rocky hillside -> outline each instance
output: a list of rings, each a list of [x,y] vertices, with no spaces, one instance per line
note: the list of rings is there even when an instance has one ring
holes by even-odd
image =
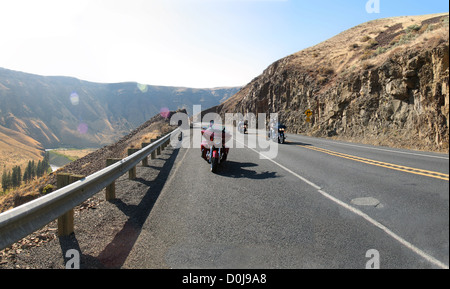
[[[359,25],[317,45],[288,56],[274,63],[230,99],[217,107],[219,113],[278,113],[280,118],[287,126],[290,132],[322,137],[331,137],[346,140],[373,144],[424,150],[448,152],[449,134],[449,14],[439,14],[409,17],[399,17],[376,20]],[[309,108],[313,113],[310,123],[306,121],[305,112]]]

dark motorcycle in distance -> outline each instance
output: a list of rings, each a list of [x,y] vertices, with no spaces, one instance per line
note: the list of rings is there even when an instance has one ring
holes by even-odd
[[[206,160],[211,166],[211,172],[216,173],[217,171],[218,165],[226,161],[230,149],[225,147],[225,142],[231,135],[225,131],[225,128],[219,129],[216,127],[210,127],[208,128],[202,129],[201,133],[204,138],[202,141],[201,146],[202,158]]]
[[[273,140],[274,141],[276,141],[281,144],[284,144],[287,137],[285,136],[286,126],[282,124],[278,123],[271,128],[269,132],[269,138]]]
[[[285,142],[286,136],[285,134],[286,126],[285,126],[281,124],[278,127],[278,143],[284,144]]]
[[[246,134],[248,130],[248,123],[247,121],[243,121],[245,122],[239,123],[238,127],[238,131],[241,133]]]

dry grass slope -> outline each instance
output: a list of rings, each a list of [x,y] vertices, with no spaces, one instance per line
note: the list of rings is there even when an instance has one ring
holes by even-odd
[[[36,162],[42,159],[43,152],[43,148],[41,144],[35,140],[19,132],[14,131],[0,126],[0,172],[6,171],[10,171],[13,167],[18,165],[23,169],[25,168],[29,160],[35,160]],[[0,183],[1,181],[1,172],[0,174]]]
[[[72,162],[61,168],[56,172],[45,176],[23,185],[19,188],[3,196],[0,196],[0,213],[32,200],[46,193],[45,188],[49,185],[56,189],[56,173],[68,173],[87,176],[105,167],[107,158],[122,158],[127,157],[127,148],[141,148],[142,142],[148,142],[157,136],[166,134],[175,128],[169,125],[170,115],[167,119],[157,115],[114,143],[94,151]]]
[[[429,15],[396,17],[376,20],[358,25],[316,45],[285,57],[275,62],[232,97],[216,108],[219,113],[278,113],[281,120],[287,124],[289,132],[325,137],[339,137],[343,140],[414,149],[448,152],[449,102],[449,87],[448,83],[449,67],[448,47],[449,39],[449,13]],[[305,123],[304,112],[307,108],[313,111],[312,123]]]

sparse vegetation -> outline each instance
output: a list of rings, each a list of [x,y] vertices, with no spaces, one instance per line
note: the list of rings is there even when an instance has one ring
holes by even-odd
[[[360,40],[362,42],[366,42],[370,40],[371,39],[372,39],[370,36],[366,35],[367,36],[363,36]]]
[[[366,47],[369,49],[371,49],[377,46],[378,44],[378,43],[375,39],[371,39],[368,41],[368,45]]]
[[[373,58],[374,52],[371,50],[368,50],[364,51],[364,52],[360,58],[362,60],[366,60],[371,58],[372,56]]]
[[[406,30],[407,35],[409,33],[418,32],[421,28],[422,27],[416,24],[413,25],[409,26],[408,26]]]
[[[353,44],[348,47],[351,49],[358,49],[359,47],[360,46],[356,43]]]
[[[47,194],[51,192],[56,188],[53,185],[49,184],[46,185],[39,190],[42,195],[43,195]]]
[[[322,67],[318,68],[318,70],[319,74],[324,75],[332,75],[334,73],[334,69],[328,66],[324,67]]]
[[[385,47],[378,47],[377,50],[376,50],[374,55],[376,56],[384,53],[389,49]]]
[[[442,27],[447,23],[448,25],[448,17],[444,17],[438,22],[434,21],[430,22],[423,22],[422,25],[414,24],[410,25],[402,31],[396,32],[399,28],[393,30],[389,32],[396,36],[391,38],[388,45],[386,39],[390,38],[387,31],[381,32],[379,36],[375,39],[373,39],[368,36],[364,36],[361,40],[367,42],[367,44],[363,53],[360,58],[363,61],[377,56],[386,53],[386,52],[403,45],[409,44],[423,34],[431,32]],[[424,37],[423,40],[428,41],[428,37]],[[383,43],[376,42],[379,38]],[[391,27],[397,27],[397,25]],[[380,36],[383,34],[382,38]]]
[[[44,175],[49,167],[49,157],[48,153],[46,153],[41,163],[40,159],[36,165],[34,160],[30,160],[27,165],[22,176],[22,171],[20,166],[14,166],[12,171],[8,171],[4,170],[2,176],[2,187],[5,192],[13,188],[21,187],[22,181],[26,183],[32,180],[36,177],[40,177]]]

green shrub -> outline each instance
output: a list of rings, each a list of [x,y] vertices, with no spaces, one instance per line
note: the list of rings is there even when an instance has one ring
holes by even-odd
[[[54,190],[54,186],[50,184],[45,185],[47,186],[42,187],[40,191],[42,192],[40,193],[44,195],[49,193],[53,191]]]
[[[412,32],[416,32],[420,30],[421,28],[422,27],[416,24],[413,25],[409,26],[408,26],[406,30],[406,32],[407,34]]]
[[[388,49],[384,47],[378,47],[376,51],[375,50],[375,55],[379,55],[385,53]]]

